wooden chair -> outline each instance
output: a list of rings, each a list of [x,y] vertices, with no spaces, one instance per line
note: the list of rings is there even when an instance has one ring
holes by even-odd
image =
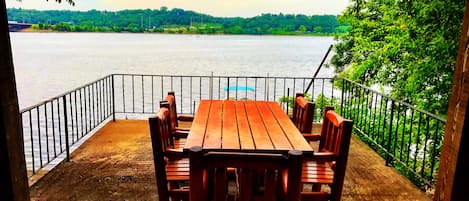
[[[179,125],[178,121],[181,121],[192,122],[194,118],[192,115],[178,115],[177,112],[176,101],[175,96],[175,92],[171,91],[169,91],[167,96],[166,96],[164,101],[168,101],[170,104],[171,120],[174,124],[174,128],[180,130],[184,130],[188,131],[189,129],[190,128],[185,128],[179,127]]]
[[[300,181],[304,184],[312,184],[313,188],[312,191],[320,191],[322,183],[330,186],[330,193],[328,196],[328,200],[335,201],[339,201],[341,197],[350,143],[352,131],[353,121],[345,119],[333,111],[333,107],[327,107],[325,111],[323,123],[321,131],[319,150],[310,158],[305,158],[303,165],[302,180]],[[306,196],[312,192],[302,192],[302,194]]]
[[[168,117],[169,125],[169,137],[170,145],[172,145],[174,149],[180,150],[182,153],[182,148],[184,147],[189,131],[187,131],[176,129],[176,125],[174,122],[175,119],[171,118],[174,117],[171,115],[172,111],[171,103],[166,101],[161,101],[160,104],[160,109],[162,108],[166,108],[169,112],[169,119]]]
[[[320,134],[316,133],[312,133],[312,122],[314,114],[315,107],[314,103],[307,100],[302,93],[297,93],[296,96],[294,103],[293,116],[292,120],[296,126],[300,131],[304,137],[307,141],[316,141],[320,139]]]
[[[189,154],[190,158],[190,186],[191,190],[190,197],[190,201],[206,201],[210,200],[217,201],[225,200],[227,197],[227,185],[226,168],[237,168],[238,172],[239,201],[250,201],[254,199],[252,176],[253,171],[260,172],[264,172],[263,194],[258,200],[272,201],[276,199],[279,194],[287,201],[298,201],[300,198],[300,189],[301,167],[303,156],[301,151],[290,151],[288,155],[259,153],[223,152],[213,152],[203,153],[201,147],[192,147]]]
[[[149,118],[149,122],[151,137],[155,169],[155,173],[157,182],[159,201],[169,201],[170,196],[174,200],[188,200],[189,192],[187,185],[189,181],[189,162],[188,158],[177,160],[174,158],[182,158],[174,156],[183,153],[172,148],[170,141],[170,137],[169,112],[167,108],[161,108],[155,117]]]

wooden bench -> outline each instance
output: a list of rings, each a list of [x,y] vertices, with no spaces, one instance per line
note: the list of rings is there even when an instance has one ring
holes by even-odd
[[[227,185],[226,168],[236,168],[238,173],[237,181],[239,188],[239,200],[247,201],[256,200],[253,191],[253,171],[264,173],[263,194],[257,199],[268,201],[277,200],[278,196],[282,197],[287,201],[298,201],[300,198],[300,189],[301,167],[303,156],[302,151],[290,151],[287,156],[280,154],[256,153],[232,152],[224,152],[210,151],[206,153],[202,152],[202,147],[192,147],[189,152],[190,160],[190,186],[191,190],[190,197],[190,201],[202,201],[213,200],[217,201],[226,200],[227,196]]]
[[[171,143],[170,131],[169,110],[163,107],[155,116],[149,118],[149,123],[152,145],[155,169],[155,173],[157,182],[159,201],[169,201],[170,196],[174,200],[188,200],[189,190],[187,185],[189,181],[189,162],[188,158],[181,159],[182,150],[175,149]],[[181,160],[174,160],[179,159]]]
[[[312,184],[313,188],[312,191],[320,191],[322,183],[328,185],[331,189],[327,200],[335,201],[339,201],[341,197],[348,155],[353,123],[351,120],[345,119],[333,111],[333,107],[327,107],[325,110],[323,123],[321,131],[319,150],[313,154],[313,157],[309,158],[305,158],[303,165],[302,177],[301,182],[304,184]],[[303,195],[316,194],[315,192],[302,192]]]
[[[312,133],[312,123],[314,115],[315,105],[313,102],[307,100],[302,93],[297,93],[296,96],[294,103],[293,114],[292,119],[295,125],[299,130],[307,141],[316,141],[320,139],[320,134],[316,133]]]

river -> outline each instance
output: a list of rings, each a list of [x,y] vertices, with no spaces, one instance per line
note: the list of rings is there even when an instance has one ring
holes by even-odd
[[[312,76],[316,70],[328,48],[334,41],[332,37],[280,36],[217,35],[181,35],[159,34],[107,33],[10,33],[20,108],[27,107],[110,74],[117,73],[192,75],[224,75],[261,76]],[[323,68],[317,77],[332,77],[333,69]]]

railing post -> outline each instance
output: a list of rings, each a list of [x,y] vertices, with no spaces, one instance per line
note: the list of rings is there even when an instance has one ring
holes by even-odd
[[[269,73],[267,73],[267,77],[265,79],[265,98],[264,98],[267,102],[269,98],[269,83],[268,81],[269,77]]]
[[[64,124],[65,134],[66,152],[66,158],[67,162],[70,162],[70,153],[69,140],[68,125],[67,110],[66,95],[63,95],[62,100],[63,98],[63,102],[64,118]]]
[[[209,93],[210,99],[211,100],[213,100],[213,70],[211,73],[210,80],[210,84],[209,82],[210,86],[209,91],[210,95]],[[182,88],[182,85],[181,86]]]
[[[290,88],[287,88],[287,98],[286,96],[287,103],[286,112],[288,116],[289,114],[289,101],[290,103],[289,98]]]
[[[340,112],[343,117],[344,115],[344,106],[343,103],[344,105],[344,100],[345,96],[344,98],[345,88],[345,81],[346,80],[342,79],[342,87],[341,102],[341,107]],[[332,85],[333,87],[335,86],[333,85]]]
[[[226,100],[229,100],[230,99],[229,95],[231,94],[229,94],[230,88],[230,77],[227,77],[227,91],[226,89],[227,93]]]
[[[112,89],[112,111],[113,121],[114,123],[116,119],[115,118],[115,87],[114,78],[115,74],[113,74],[111,75],[112,81],[112,87],[111,85]]]
[[[391,102],[391,114],[390,112],[391,117],[389,119],[389,124],[388,141],[387,151],[388,153],[386,155],[386,164],[384,165],[388,166],[391,161],[391,153],[392,130],[392,126],[394,114],[394,108],[395,102],[393,99]]]

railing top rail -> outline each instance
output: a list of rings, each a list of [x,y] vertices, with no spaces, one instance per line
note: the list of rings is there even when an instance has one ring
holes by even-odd
[[[89,86],[101,80],[105,79],[110,76],[112,76],[112,74],[111,74],[95,80],[93,81],[76,88],[72,89],[53,97],[42,101],[34,105],[24,108],[20,110],[20,113],[23,113],[29,111],[42,105],[46,104],[62,97],[72,93],[76,91]]]
[[[358,83],[346,78],[340,78],[347,81],[353,84],[368,90],[379,95],[387,98],[390,99],[395,102],[406,106],[413,110],[415,110],[419,112],[430,116],[438,120],[445,122],[447,120],[444,118],[424,110],[418,108],[410,104],[394,98],[389,95],[383,93],[370,88],[364,85]]]
[[[291,79],[312,79],[312,77],[304,77],[284,76],[241,76],[221,75],[212,75],[214,76],[208,75],[171,75],[157,74],[159,75],[153,74],[130,74],[126,73],[122,74],[123,73],[116,73],[118,74],[113,74],[111,75],[128,76],[143,76],[170,77],[199,77],[208,78],[212,77],[223,78],[275,78],[284,79],[282,78]],[[316,77],[318,78],[313,78],[316,79],[335,79],[332,77]]]

